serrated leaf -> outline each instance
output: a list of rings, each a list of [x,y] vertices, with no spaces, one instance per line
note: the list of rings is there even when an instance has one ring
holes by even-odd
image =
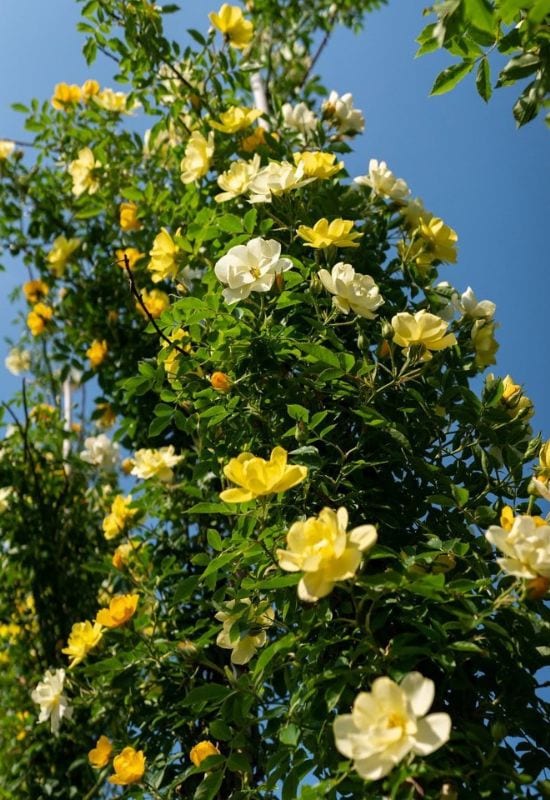
[[[433,85],[430,95],[434,96],[443,94],[448,92],[455,88],[462,79],[473,69],[475,62],[462,61],[443,70],[437,77]]]
[[[476,77],[476,87],[479,94],[484,101],[488,102],[492,94],[492,89],[490,75],[490,66],[487,59],[483,58],[479,64]]]

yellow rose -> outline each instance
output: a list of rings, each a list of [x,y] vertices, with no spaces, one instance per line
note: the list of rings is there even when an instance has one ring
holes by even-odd
[[[136,610],[139,598],[138,594],[128,594],[124,595],[118,595],[112,598],[109,604],[109,608],[100,609],[96,615],[96,624],[109,628],[114,628],[119,627],[127,623],[133,616]]]
[[[97,80],[91,79],[87,79],[84,83],[81,88],[82,101],[83,99],[84,103],[94,96],[98,94],[100,90],[100,86]]]
[[[186,146],[185,153],[180,165],[181,175],[181,179],[184,184],[189,184],[201,178],[206,175],[210,167],[211,160],[214,153],[214,137],[212,132],[206,139],[199,131],[193,131]]]
[[[430,313],[425,310],[421,310],[413,315],[407,312],[399,313],[392,318],[391,323],[394,333],[393,339],[396,344],[403,348],[407,355],[411,346],[421,346],[423,350],[421,360],[426,361],[432,358],[431,351],[437,351],[457,344],[455,335],[451,333],[445,333],[449,324],[437,316]]]
[[[166,229],[162,228],[161,232],[155,237],[152,248],[149,254],[151,258],[147,268],[152,274],[152,279],[154,283],[164,280],[175,278],[179,269],[178,260],[179,249]]]
[[[51,249],[47,256],[47,260],[49,264],[51,272],[57,277],[61,277],[65,270],[66,266],[72,255],[81,244],[81,238],[75,238],[68,239],[62,235],[57,237],[54,241]]]
[[[168,294],[158,289],[153,289],[150,291],[144,288],[141,292],[141,297],[145,306],[151,317],[156,318],[160,317],[163,312],[170,306],[170,300]],[[148,318],[140,303],[136,301],[136,309],[143,317]]]
[[[547,440],[542,446],[539,452],[539,465],[538,472],[545,477],[550,477],[550,440]]]
[[[95,747],[88,752],[88,760],[91,766],[98,769],[105,767],[109,763],[113,749],[111,742],[106,736],[102,735],[98,740]]]
[[[298,596],[305,601],[314,602],[330,593],[336,582],[353,578],[361,562],[363,552],[373,547],[377,539],[377,532],[373,525],[362,525],[347,533],[348,511],[342,507],[335,511],[329,508],[324,508],[317,517],[311,517],[303,521],[295,522],[288,531],[287,538],[288,550],[277,549],[277,558],[282,569],[291,572],[303,571],[304,575],[298,585]]]
[[[35,305],[27,317],[27,324],[33,336],[37,336],[43,333],[46,329],[53,316],[53,309],[50,307],[40,302]]]
[[[127,111],[127,95],[122,92],[116,92],[109,88],[105,88],[105,89],[96,94],[93,99],[102,109],[115,113],[123,113]]]
[[[260,116],[262,112],[256,109],[251,109],[243,107],[232,106],[227,111],[220,113],[220,121],[208,120],[211,127],[223,133],[232,134],[242,130],[248,127]]]
[[[8,140],[0,140],[0,161],[8,158],[14,152],[15,148],[15,142]]]
[[[411,245],[407,246],[403,241],[397,246],[401,256],[404,260],[414,261],[420,270],[429,268],[435,261],[451,263],[457,263],[457,233],[439,218],[420,215],[418,221],[417,235]]]
[[[197,767],[207,758],[214,755],[221,755],[217,747],[212,742],[205,740],[198,743],[190,750],[189,757],[193,764]]]
[[[73,624],[67,645],[61,652],[69,656],[71,660],[69,665],[70,669],[80,663],[94,647],[98,645],[102,638],[102,626],[96,622],[85,621]]]
[[[269,462],[248,452],[243,452],[237,457],[232,459],[224,468],[225,477],[242,488],[231,488],[221,492],[220,499],[225,502],[232,503],[246,502],[257,497],[286,491],[300,483],[307,477],[308,469],[304,466],[287,464],[287,451],[278,445],[272,451]]]
[[[137,751],[131,747],[125,747],[119,755],[114,758],[113,763],[114,774],[108,778],[110,783],[124,786],[139,782],[144,775],[146,763],[146,759],[143,751]]]
[[[96,159],[91,149],[87,147],[80,149],[78,154],[78,158],[69,163],[68,171],[73,180],[72,193],[77,197],[86,192],[93,194],[97,192],[100,185],[95,172],[101,166],[101,162]]]
[[[132,500],[132,495],[125,496],[117,495],[112,503],[110,512],[104,519],[102,525],[105,539],[110,540],[115,538],[122,533],[125,528],[127,528],[130,522],[140,511],[130,507]]]
[[[293,158],[296,166],[303,164],[304,176],[321,179],[327,179],[333,176],[344,167],[344,162],[336,162],[336,157],[334,154],[315,151],[307,151],[299,153],[294,153]]]
[[[128,542],[119,545],[113,553],[111,564],[118,570],[122,570],[128,561],[131,554],[136,546],[133,542]]]
[[[57,110],[66,110],[70,106],[77,103],[81,100],[81,90],[79,86],[75,85],[69,85],[65,83],[58,83],[54,88],[54,93],[51,102],[53,107]]]
[[[208,15],[211,22],[227,39],[230,45],[238,49],[242,49],[248,46],[253,37],[254,31],[252,22],[244,19],[242,11],[238,6],[234,6],[224,3],[220,8],[218,12],[212,12]]]
[[[170,482],[173,478],[173,471],[172,467],[176,466],[183,459],[183,455],[177,456],[173,445],[169,445],[158,449],[140,449],[136,451],[133,462],[133,467],[130,473],[142,479],[158,478],[161,482]]]
[[[86,355],[90,362],[91,368],[96,368],[102,364],[108,355],[108,346],[106,340],[94,340],[91,345],[86,351]]]
[[[359,243],[355,240],[362,238],[363,234],[359,232],[352,232],[353,225],[353,221],[337,218],[329,223],[325,217],[316,222],[313,228],[302,225],[297,228],[297,235],[306,241],[307,245],[317,249],[324,249],[331,246],[342,247],[358,247]]]
[[[137,216],[138,208],[136,204],[132,202],[121,202],[119,210],[119,218],[120,226],[123,231],[136,231],[141,229],[142,225]]]

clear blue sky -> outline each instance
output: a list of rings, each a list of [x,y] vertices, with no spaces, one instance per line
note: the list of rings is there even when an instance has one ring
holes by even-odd
[[[415,37],[426,22],[422,17],[425,0],[390,0],[389,6],[369,15],[365,31],[358,36],[338,30],[318,64],[327,88],[353,92],[355,104],[363,110],[368,124],[364,136],[355,140],[355,153],[345,159],[352,175],[365,173],[370,157],[386,160],[393,171],[408,182],[414,194],[423,198],[425,205],[459,232],[459,264],[441,268],[441,280],[447,279],[462,291],[471,284],[480,299],[489,298],[496,303],[500,345],[496,374],[511,373],[516,382],[521,382],[537,407],[535,425],[550,437],[550,375],[545,356],[546,346],[549,201],[548,184],[550,162],[549,133],[541,119],[518,131],[510,111],[517,92],[516,88],[498,90],[487,106],[477,96],[470,79],[447,96],[429,98],[429,90],[437,71],[448,64],[448,56],[436,54],[414,61]],[[113,65],[105,58],[88,70],[81,54],[82,38],[76,31],[80,5],[74,0],[1,0],[0,55],[0,138],[27,138],[22,129],[22,116],[10,110],[10,102],[49,97],[56,82],[79,83],[92,76],[110,85]],[[171,36],[184,38],[186,27],[208,29],[207,12],[218,5],[200,0],[181,4],[183,11],[171,24]],[[0,279],[3,312],[0,321],[0,338],[8,334],[12,314],[6,308],[8,291],[25,277],[16,263]],[[18,380],[0,368],[2,397],[7,397],[19,386]]]

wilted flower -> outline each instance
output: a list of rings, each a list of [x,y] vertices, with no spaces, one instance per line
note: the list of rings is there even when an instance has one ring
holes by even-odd
[[[204,740],[193,746],[189,753],[189,757],[194,766],[198,767],[206,759],[211,756],[217,755],[221,755],[219,750],[213,743],[207,740]]]
[[[225,301],[229,304],[245,299],[253,292],[267,292],[272,288],[276,275],[291,269],[293,265],[289,258],[280,258],[281,246],[276,240],[266,240],[258,237],[251,240],[245,245],[238,245],[232,248],[221,258],[215,264],[215,273],[217,278],[228,287],[222,293]]]
[[[242,49],[248,46],[253,37],[254,30],[252,22],[244,19],[242,11],[238,6],[234,6],[224,3],[217,13],[212,12],[208,15],[211,22],[228,40],[230,45],[238,49]]]
[[[98,740],[95,747],[88,752],[88,760],[91,766],[97,769],[100,769],[104,767],[109,763],[113,750],[112,744],[108,738],[103,734]]]
[[[121,571],[128,561],[131,554],[136,547],[136,545],[132,542],[126,542],[119,545],[114,551],[111,562],[114,568]]]
[[[260,157],[256,154],[251,161],[241,160],[233,162],[228,170],[220,174],[217,180],[218,184],[224,191],[216,195],[214,199],[218,202],[224,202],[235,198],[243,194],[249,190],[250,183],[256,176],[260,168]]]
[[[222,623],[222,631],[217,635],[216,644],[225,649],[231,649],[231,663],[243,665],[249,662],[259,648],[265,644],[267,638],[265,628],[271,626],[274,618],[273,610],[269,608],[262,612],[255,609],[240,609],[233,613],[230,612],[236,606],[251,606],[250,598],[244,598],[237,601],[232,600],[225,603],[226,608],[230,609],[229,613],[220,610],[214,617]],[[250,624],[243,630],[231,630],[235,624],[246,614],[245,620]]]
[[[528,579],[533,579],[539,576],[550,579],[550,526],[543,520],[537,519],[527,515],[520,515],[515,518],[511,528],[495,526],[491,526],[485,534],[488,541],[500,550],[504,554],[504,558],[497,558],[497,562],[504,571],[517,577]]]
[[[142,479],[156,478],[163,482],[170,482],[173,478],[173,472],[172,467],[176,466],[183,459],[183,455],[177,456],[173,445],[169,445],[158,449],[141,449],[137,451],[134,456],[134,465],[130,473]]]
[[[303,164],[297,167],[286,161],[281,162],[273,161],[260,170],[250,183],[249,188],[251,203],[271,202],[272,198],[293,190],[300,188],[315,179],[305,177]]]
[[[318,275],[324,287],[333,295],[333,305],[344,314],[348,314],[350,310],[359,315],[368,319],[374,319],[377,315],[374,311],[385,302],[379,292],[379,288],[371,276],[357,273],[351,265],[343,262],[338,262],[332,269],[330,273],[325,269],[319,270]]]
[[[306,178],[327,179],[332,177],[344,167],[344,161],[337,162],[335,154],[317,151],[305,151],[298,153],[294,153],[293,157],[296,167],[302,166]]]
[[[96,615],[96,624],[109,628],[114,628],[122,626],[132,618],[136,610],[139,599],[139,595],[135,594],[125,594],[113,597],[110,601],[109,608],[104,608],[99,610]]]
[[[108,346],[106,340],[94,340],[91,345],[86,351],[86,355],[90,362],[91,367],[95,368],[101,365],[108,355]]]
[[[462,295],[454,294],[452,298],[453,305],[461,315],[476,319],[482,319],[491,320],[495,314],[496,306],[493,302],[488,300],[478,301],[476,295],[470,286]]]
[[[451,719],[447,713],[436,713],[425,716],[433,702],[434,694],[434,683],[417,672],[411,672],[405,676],[399,685],[387,677],[376,678],[370,692],[361,692],[354,701],[352,713],[338,716],[334,722],[334,732],[337,749],[345,756],[354,760],[354,769],[366,780],[377,780],[385,776],[409,753],[424,756],[429,755],[448,741],[451,728]]]
[[[33,336],[37,336],[43,333],[48,328],[48,323],[52,320],[53,314],[53,308],[42,303],[37,303],[29,313],[27,316],[27,324]]]
[[[283,105],[281,110],[283,118],[284,126],[288,128],[294,129],[305,135],[316,128],[318,123],[318,119],[313,111],[311,111],[303,101],[294,106],[289,103]]]
[[[360,176],[355,178],[353,181],[359,185],[369,186],[376,195],[388,197],[393,200],[400,202],[405,200],[411,192],[405,180],[395,177],[384,161],[379,162],[375,159],[371,159],[369,163],[369,171],[368,175]]]
[[[220,492],[220,499],[225,502],[232,503],[246,502],[261,496],[286,491],[300,483],[307,477],[308,469],[304,466],[287,464],[287,451],[278,445],[272,451],[269,462],[248,452],[243,452],[237,457],[232,459],[224,468],[224,475],[230,480],[242,488],[231,488]]]
[[[116,464],[118,459],[119,447],[117,443],[113,442],[103,433],[94,437],[87,437],[84,442],[85,448],[80,454],[80,458],[85,462],[103,469],[112,469]]]
[[[31,366],[31,352],[27,350],[15,347],[11,349],[5,359],[5,366],[13,375],[17,376],[29,370]]]
[[[399,313],[392,318],[391,323],[394,333],[394,342],[404,349],[406,354],[411,346],[423,346],[423,353],[421,359],[425,361],[432,358],[431,351],[436,351],[444,349],[457,343],[455,335],[451,333],[446,333],[449,324],[439,317],[430,313],[423,309],[413,314],[406,312]]]
[[[131,521],[140,510],[130,507],[132,500],[132,495],[125,496],[117,495],[112,503],[110,512],[104,519],[102,525],[105,539],[110,540],[115,538],[121,534]]]
[[[476,366],[483,368],[496,363],[496,353],[499,348],[499,344],[495,338],[495,330],[497,326],[495,322],[478,319],[474,323],[471,334],[471,338],[475,351],[475,360]]]
[[[94,174],[97,169],[101,167],[101,162],[95,159],[93,152],[88,146],[80,150],[77,158],[70,163],[68,169],[73,181],[72,193],[77,197],[86,192],[93,194],[97,192],[100,185],[96,175]]]
[[[184,184],[188,184],[197,180],[206,175],[210,167],[211,160],[214,153],[214,136],[211,131],[206,139],[199,131],[193,131],[187,143],[184,157],[181,162],[180,166],[181,172],[181,179]]]
[[[80,663],[94,647],[98,645],[102,638],[102,626],[96,622],[85,621],[73,624],[67,645],[62,651],[65,654],[71,659],[69,666],[71,668]]]
[[[138,207],[136,203],[130,202],[121,202],[119,209],[119,220],[120,226],[123,231],[136,231],[141,229],[142,225],[137,215],[138,213]]]
[[[63,693],[65,674],[65,669],[56,669],[55,671],[47,670],[44,675],[43,680],[37,684],[36,688],[32,691],[31,695],[32,701],[40,706],[40,713],[38,722],[43,722],[50,718],[51,729],[52,733],[57,734],[62,717],[70,718],[72,714],[72,710],[69,706],[67,697]]]
[[[54,88],[54,93],[51,100],[52,106],[57,110],[67,110],[68,107],[77,103],[81,100],[82,93],[80,88],[77,84],[69,85],[66,83],[57,83]]]
[[[146,759],[143,751],[137,751],[131,747],[125,747],[119,755],[114,758],[113,763],[114,774],[108,778],[110,783],[124,786],[139,782],[143,776],[145,771]]]
[[[0,140],[0,161],[4,160],[10,157],[13,152],[14,152],[15,148],[15,142],[8,140]]]
[[[40,279],[35,279],[24,283],[22,287],[26,300],[30,303],[36,303],[46,297],[49,291],[48,285]]]
[[[156,289],[149,291],[146,288],[141,291],[141,299],[151,317],[156,318],[160,317],[165,310],[170,306],[170,300],[168,294],[162,290]],[[145,317],[147,316],[140,303],[136,301],[136,308],[139,313]]]
[[[359,242],[355,240],[362,238],[363,234],[359,232],[351,232],[354,224],[353,221],[339,218],[333,220],[329,223],[325,217],[316,222],[312,228],[304,225],[299,226],[297,230],[297,235],[306,241],[307,245],[317,249],[324,249],[331,246],[342,247],[359,247]]]
[[[288,531],[287,538],[288,550],[277,549],[277,556],[281,569],[291,572],[302,571],[304,574],[298,585],[298,596],[305,601],[314,602],[330,593],[336,582],[354,577],[361,561],[363,552],[372,548],[377,539],[377,532],[373,525],[363,525],[347,532],[348,512],[342,507],[335,511],[329,508],[324,508],[317,517],[311,517],[303,521],[295,522]]]
[[[155,237],[152,248],[149,254],[151,259],[147,267],[152,274],[152,281],[156,283],[162,280],[171,279],[175,278],[179,269],[178,258],[179,248],[174,241],[166,229],[162,228],[161,232]]]
[[[336,91],[332,91],[327,99],[322,106],[324,118],[328,119],[337,129],[340,134],[345,135],[354,135],[363,131],[365,126],[365,121],[362,113],[359,109],[353,108],[353,97],[351,93],[345,93],[340,97]]]
[[[209,124],[215,129],[227,134],[232,134],[242,130],[250,126],[262,113],[257,109],[251,109],[243,107],[231,106],[228,110],[220,114],[220,121],[209,120]]]
[[[65,270],[66,266],[72,255],[81,243],[81,238],[75,238],[67,239],[62,235],[57,237],[54,241],[51,249],[47,256],[47,260],[50,266],[51,272],[57,277],[61,277]]]
[[[118,249],[115,252],[117,265],[124,270],[126,266],[126,259],[128,262],[128,266],[133,270],[136,264],[145,254],[140,252],[137,248],[133,247],[128,247],[130,248]]]

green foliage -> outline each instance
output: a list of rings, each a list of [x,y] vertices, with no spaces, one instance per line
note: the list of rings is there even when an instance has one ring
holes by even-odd
[[[550,69],[550,11],[547,0],[445,0],[428,9],[437,16],[437,21],[426,26],[417,39],[420,47],[416,55],[423,55],[442,48],[461,60],[439,74],[434,83],[431,94],[441,94],[452,89],[477,66],[476,87],[483,100],[488,101],[492,93],[490,70],[491,55],[495,51],[509,60],[500,70],[494,87],[499,88],[512,85],[519,81],[528,80],[512,110],[518,126],[523,126],[549,105]]]
[[[237,159],[281,162],[304,150],[346,154],[350,137],[320,103],[326,93],[313,72],[318,31],[328,32],[337,20],[356,28],[358,13],[379,5],[342,3],[327,16],[327,3],[299,4],[256,0],[250,15],[257,34],[250,51],[238,52],[212,32],[193,31],[185,47],[165,37],[162,17],[175,9],[144,2],[91,1],[83,5],[84,56],[92,64],[97,52],[108,52],[118,63],[117,79],[130,92],[121,108],[134,111],[134,121],[90,98],[60,109],[35,101],[22,111],[38,150],[31,165],[18,153],[0,163],[0,231],[5,253],[19,254],[33,279],[44,281],[54,316],[36,336],[24,332],[19,343],[32,353],[32,374],[6,411],[0,485],[13,487],[2,516],[2,586],[0,593],[3,716],[0,720],[0,798],[109,798],[112,764],[92,769],[86,754],[104,734],[118,753],[129,745],[146,753],[146,773],[125,788],[125,797],[210,800],[398,798],[495,797],[541,796],[547,789],[541,775],[549,742],[539,672],[548,662],[548,608],[522,581],[500,571],[484,533],[507,505],[529,516],[540,512],[528,491],[532,465],[542,446],[529,427],[532,406],[519,388],[488,375],[480,398],[469,386],[490,360],[473,335],[490,320],[451,312],[459,293],[439,283],[439,241],[428,240],[429,212],[407,223],[408,201],[351,184],[344,171],[253,204],[243,195],[217,203],[218,177]],[[404,758],[380,781],[364,781],[334,745],[333,721],[382,675],[397,681],[417,670],[436,685],[435,711],[451,715],[452,738],[432,755]],[[303,571],[282,570],[280,553],[292,524],[342,506],[349,510],[350,526],[376,525],[378,540],[355,570],[314,603],[299,599]],[[53,738],[29,695],[47,669],[67,668],[65,649],[72,624],[91,619],[114,595],[138,594],[136,615],[111,628],[67,674],[65,689],[74,712]],[[208,137],[212,121],[232,105],[253,107],[249,76],[259,68],[265,77],[271,130],[252,146],[245,139],[253,130],[215,134],[211,164],[196,180],[183,184],[180,165],[195,130]],[[227,304],[214,268],[224,255],[258,237],[275,240],[290,263],[267,290]],[[261,493],[241,503],[223,502],[224,467],[241,452],[267,458],[274,447],[284,447],[290,464],[307,467],[307,478],[283,493]],[[376,284],[385,302],[370,314],[342,313],[318,272],[343,261]],[[465,63],[438,83],[442,92],[479,62],[477,85],[487,100],[491,90],[485,48],[495,12],[483,3],[467,3],[484,43],[460,54]],[[352,220],[361,237],[358,248],[310,249],[296,231],[323,218]],[[455,339],[432,353],[414,336],[408,349],[395,339],[400,314],[426,312]],[[146,255],[127,268],[119,250],[130,248],[149,254],[163,228],[176,248],[176,270],[154,282]],[[116,415],[115,438],[131,465],[80,455]],[[96,190],[75,194],[69,167],[87,147],[93,152]],[[318,116],[309,136],[283,123],[282,105],[305,100]],[[143,472],[140,451],[171,447],[180,459],[166,474]],[[48,256],[57,237],[81,239],[64,268],[53,269]],[[130,492],[133,515],[108,535],[114,498]],[[218,752],[195,766],[188,753],[204,739],[216,743]],[[120,203],[134,202],[138,223],[121,230]],[[164,310],[142,312],[154,289],[165,291]],[[235,646],[252,640],[254,653],[242,664],[235,657]],[[93,342],[106,342],[107,351],[95,366],[87,353]],[[282,41],[297,45],[290,66],[280,46]],[[433,29],[422,45],[429,50],[436,35]],[[514,20],[501,3],[502,20]]]

